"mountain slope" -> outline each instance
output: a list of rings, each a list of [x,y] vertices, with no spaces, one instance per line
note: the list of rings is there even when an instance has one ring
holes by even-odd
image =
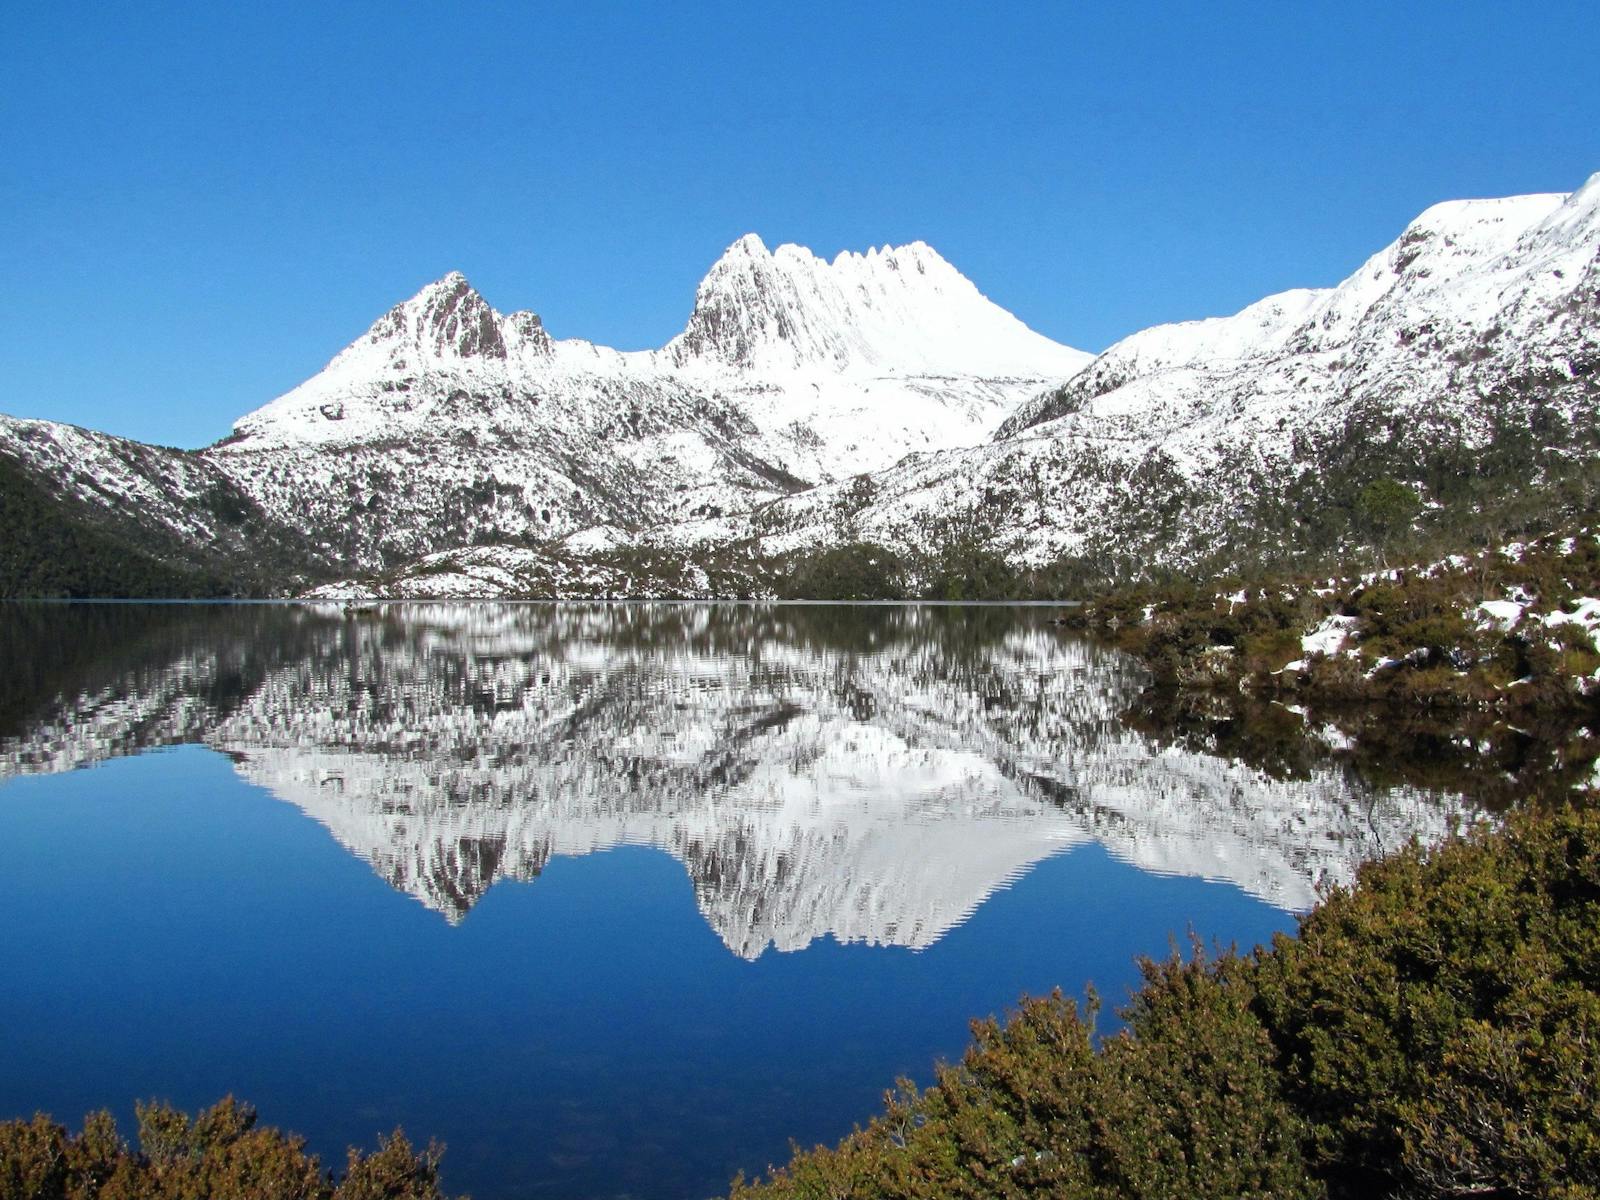
[[[232,436],[197,454],[149,447],[57,424],[0,419],[0,450],[44,491],[66,495],[120,538],[166,538],[195,563],[243,563],[254,590],[275,591],[325,577],[335,562],[344,573],[374,570],[488,542],[543,548],[577,532],[605,528],[627,540],[642,527],[737,512],[816,484],[888,466],[907,453],[981,441],[1024,399],[1072,374],[1090,356],[1052,343],[991,303],[936,253],[922,243],[822,261],[793,245],[770,252],[752,235],[731,247],[699,287],[686,330],[660,351],[628,353],[550,336],[533,312],[498,313],[460,274],[450,274],[386,313],[318,375],[237,422]]]
[[[410,595],[743,593],[792,555],[849,543],[879,543],[912,555],[952,543],[1074,587],[1163,570],[1202,574],[1371,548],[1420,527],[1461,538],[1600,501],[1600,175],[1575,192],[1436,204],[1337,287],[1282,292],[1229,317],[1145,329],[1092,359],[1027,330],[921,242],[822,260],[801,248],[740,238],[706,274],[683,332],[659,350],[627,353],[551,336],[535,313],[501,314],[456,273],[388,312],[314,378],[238,421],[232,437],[199,453],[164,450],[54,424],[0,419],[0,450],[35,487],[137,551],[276,593],[343,576]]]
[[[90,514],[75,510],[71,503],[49,494],[37,479],[5,455],[0,455],[0,527],[9,531],[0,546],[0,600],[21,597],[85,597],[115,595],[166,596],[221,595],[228,589],[222,580],[130,547],[125,541],[98,525]]]
[[[1065,384],[1023,405],[988,444],[915,457],[873,477],[871,488],[824,487],[766,507],[745,522],[680,528],[670,537],[688,542],[757,535],[768,550],[827,545],[845,536],[905,547],[925,538],[930,525],[957,512],[1013,559],[1036,566],[1076,556],[1091,577],[1126,566],[1215,567],[1362,541],[1361,488],[1381,479],[1407,484],[1436,519],[1488,520],[1509,505],[1546,502],[1565,486],[1581,499],[1595,494],[1600,405],[1600,175],[1574,193],[1440,204],[1337,287],[1270,296],[1233,317],[1147,329],[1110,348]]]
[[[285,594],[330,574],[330,562],[295,526],[269,519],[246,493],[198,454],[140,443],[53,422],[16,420],[0,414],[0,596],[48,596]]]

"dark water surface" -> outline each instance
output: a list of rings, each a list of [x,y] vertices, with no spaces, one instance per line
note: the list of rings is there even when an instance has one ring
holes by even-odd
[[[869,1115],[897,1074],[927,1081],[934,1061],[960,1054],[969,1016],[1001,1011],[1023,992],[1094,985],[1115,1003],[1137,979],[1133,961],[1189,934],[1248,946],[1292,925],[1320,877],[1347,879],[1356,862],[1416,834],[1435,838],[1464,812],[1461,802],[1361,787],[1331,767],[1286,781],[1134,731],[1119,720],[1144,683],[1134,663],[1051,629],[1040,610],[918,607],[405,605],[351,618],[330,606],[6,606],[0,620],[0,1119],[45,1110],[70,1123],[102,1105],[129,1121],[134,1098],[161,1097],[191,1111],[233,1091],[331,1160],[395,1127],[446,1142],[446,1185],[479,1197],[704,1197],[786,1155],[788,1140],[832,1140]]]

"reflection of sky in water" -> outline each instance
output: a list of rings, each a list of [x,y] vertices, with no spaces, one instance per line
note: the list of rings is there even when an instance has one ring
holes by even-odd
[[[1140,683],[1127,661],[1060,637],[1032,615],[929,610],[447,607],[407,610],[407,621],[351,622],[291,609],[202,609],[100,628],[92,609],[29,614],[35,642],[105,642],[0,726],[0,774],[35,775],[168,744],[206,745],[0,786],[1,1021],[0,1116],[47,1108],[64,1117],[154,1094],[192,1107],[234,1090],[332,1155],[397,1123],[449,1142],[450,1184],[487,1200],[548,1180],[552,1194],[702,1195],[784,1153],[788,1138],[831,1139],[871,1112],[883,1085],[960,1052],[968,1016],[1000,1009],[1022,991],[1095,982],[1116,1003],[1133,981],[1132,955],[1159,952],[1187,930],[1248,945],[1291,922],[1319,873],[1342,877],[1357,858],[1410,834],[1441,830],[1449,809],[1408,795],[1359,796],[1334,772],[1284,784],[1224,760],[1156,746],[1116,720]]]

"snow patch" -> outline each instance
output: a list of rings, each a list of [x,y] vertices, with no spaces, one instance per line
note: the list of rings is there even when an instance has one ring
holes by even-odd
[[[1358,623],[1355,617],[1334,615],[1326,618],[1313,630],[1301,638],[1302,651],[1307,659],[1319,656],[1330,657],[1337,655],[1343,650],[1346,642]]]

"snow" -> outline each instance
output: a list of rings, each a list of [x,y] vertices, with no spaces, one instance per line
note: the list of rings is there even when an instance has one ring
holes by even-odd
[[[770,254],[753,234],[735,243],[701,283],[687,329],[659,351],[623,353],[579,341],[553,341],[532,313],[500,315],[456,272],[436,282],[387,314],[315,377],[234,425],[246,445],[348,443],[430,428],[438,404],[412,402],[421,378],[433,375],[476,396],[497,397],[498,417],[531,417],[516,411],[521,397],[554,401],[567,392],[611,394],[637,386],[737,395],[741,410],[775,435],[777,417],[809,427],[822,415],[855,426],[840,433],[862,451],[884,425],[918,427],[932,419],[935,435],[960,434],[976,441],[1003,417],[989,396],[941,415],[926,400],[948,378],[1042,383],[1076,373],[1092,356],[1050,341],[983,297],[970,282],[923,242],[838,256],[831,265],[789,244]],[[943,436],[930,436],[923,445],[948,445]]]
[[[1589,633],[1592,644],[1600,651],[1600,599],[1584,597],[1576,601],[1574,610],[1570,612],[1560,611],[1548,614],[1544,619],[1546,626],[1552,628],[1564,625],[1578,625]]]
[[[1453,202],[1431,208],[1339,286],[1269,298],[1230,318],[1147,329],[1111,347],[1061,387],[1028,401],[1000,427],[992,444],[926,455],[877,474],[872,502],[856,514],[852,535],[909,547],[927,521],[1001,494],[1012,502],[997,539],[1022,565],[1041,565],[1107,545],[1172,566],[1213,557],[1221,531],[1301,479],[1319,447],[1342,438],[1353,414],[1416,438],[1456,439],[1481,446],[1528,398],[1505,392],[1506,379],[1574,380],[1571,363],[1600,356],[1600,325],[1594,321],[1596,252],[1600,249],[1600,175],[1576,193]],[[836,486],[782,500],[751,530],[776,550],[830,543],[831,512],[842,501]],[[1556,384],[1540,391],[1539,400],[1585,428],[1592,406],[1587,384]],[[1175,535],[1158,534],[1165,497],[1183,498]],[[1128,483],[1143,476],[1158,481],[1139,488]]]
[[[1504,633],[1514,627],[1523,615],[1526,605],[1512,600],[1490,600],[1481,602],[1476,607],[1480,617],[1477,625],[1480,630],[1493,629]]]
[[[674,579],[667,580],[655,575],[637,576],[624,567],[584,557],[519,546],[491,545],[434,553],[383,577],[381,582],[350,580],[324,585],[307,594],[307,598],[362,598],[378,595],[391,600],[458,600],[494,597],[549,599],[715,599],[704,568],[682,563]]]
[[[441,588],[472,595],[528,577],[528,562],[479,556],[454,573],[432,557],[490,543],[595,552],[632,544],[694,551],[740,545],[777,553],[867,539],[901,549],[925,546],[931,526],[975,513],[993,528],[993,545],[1022,568],[1112,550],[1155,568],[1220,562],[1248,540],[1250,522],[1282,501],[1357,419],[1415,440],[1457,440],[1468,454],[1542,404],[1553,428],[1587,429],[1594,411],[1591,363],[1600,360],[1600,174],[1573,193],[1436,204],[1336,287],[1281,292],[1229,316],[1141,330],[1094,358],[1050,341],[1002,310],[923,242],[823,259],[799,247],[740,238],[701,281],[684,331],[659,350],[626,352],[550,335],[533,312],[498,313],[460,274],[447,275],[388,312],[312,379],[236,422],[236,437],[194,455],[144,446],[65,426],[0,418],[0,448],[77,499],[163,526],[191,543],[247,551],[243,533],[221,526],[206,501],[219,486],[244,492],[268,520],[324,546],[351,577],[429,560]]]
[[[1358,623],[1355,617],[1334,615],[1326,618],[1313,630],[1302,637],[1301,642],[1303,654],[1308,658],[1318,656],[1331,657],[1341,652],[1348,637]]]
[[[1092,357],[1049,341],[997,306],[924,242],[876,248],[864,254],[841,252],[830,264],[799,245],[785,244],[770,253],[758,237],[749,234],[732,245],[700,284],[689,326],[663,349],[661,356],[682,367],[741,368],[766,377],[820,371],[902,375],[1000,377],[1019,374],[1070,376]]]
[[[604,530],[719,519],[803,488],[885,469],[911,456],[982,442],[1023,400],[1069,377],[1091,357],[1039,335],[996,305],[923,242],[839,256],[830,264],[793,245],[770,252],[754,236],[735,243],[701,283],[686,330],[659,351],[621,352],[580,340],[552,338],[532,312],[501,314],[455,272],[390,310],[316,376],[235,423],[234,435],[201,455],[282,522],[334,531],[359,570],[460,547],[491,530],[495,540],[615,539]],[[440,528],[440,512],[458,508],[471,495],[466,529]]]

